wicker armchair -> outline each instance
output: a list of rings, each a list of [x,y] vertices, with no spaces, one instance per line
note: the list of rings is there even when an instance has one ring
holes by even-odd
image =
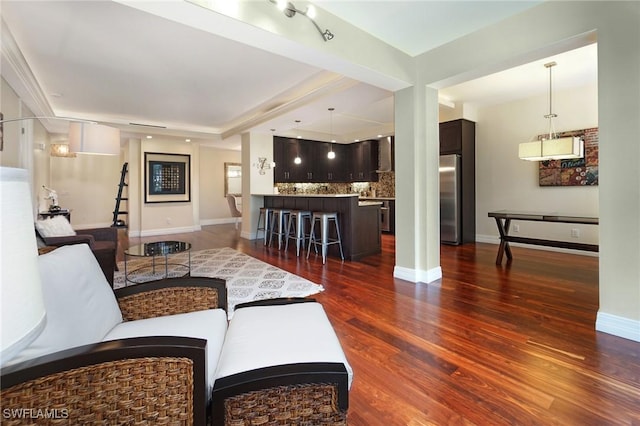
[[[115,340],[77,347],[27,361],[2,369],[0,404],[3,408],[3,425],[24,424],[27,415],[27,423],[56,424],[63,420],[68,424],[206,424],[210,395],[206,383],[207,340],[193,338],[156,336]],[[137,285],[115,291],[124,321],[131,321],[207,309],[226,308],[226,291],[224,279],[184,277],[167,279]]]
[[[61,247],[38,257],[47,319],[45,328],[32,343],[11,359],[1,370],[0,397],[3,424],[189,424],[201,425],[298,424],[331,425],[346,424],[349,390],[353,375],[337,337],[323,308],[318,302],[306,299],[260,301],[237,306],[232,320],[227,319],[227,294],[225,280],[201,277],[169,278],[114,290],[108,285],[87,244]]]

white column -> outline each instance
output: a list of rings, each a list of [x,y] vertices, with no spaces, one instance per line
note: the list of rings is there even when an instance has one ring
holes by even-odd
[[[247,239],[256,239],[255,231],[259,213],[259,209],[263,206],[263,196],[260,194],[272,194],[274,185],[274,170],[270,166],[273,161],[273,138],[272,134],[259,133],[244,133],[242,136],[242,196],[243,200],[242,219],[242,228],[241,237]],[[261,169],[257,166],[259,163],[259,158],[266,158],[266,163],[270,167]]]
[[[395,139],[396,183],[396,264],[393,276],[409,281],[430,283],[441,278],[440,256],[439,193],[439,173],[438,169],[439,157],[438,108],[437,90],[423,86],[414,86],[395,93],[395,111],[396,135]]]

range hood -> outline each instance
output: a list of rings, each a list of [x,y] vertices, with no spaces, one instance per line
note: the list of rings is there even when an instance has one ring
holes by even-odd
[[[377,173],[388,172],[393,170],[392,143],[392,136],[388,136],[380,139],[378,143],[378,168],[376,171]]]

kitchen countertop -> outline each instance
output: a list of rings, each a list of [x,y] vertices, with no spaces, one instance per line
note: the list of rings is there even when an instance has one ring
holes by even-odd
[[[350,197],[356,197],[359,195],[355,193],[347,194],[306,194],[302,193],[296,194],[276,194],[270,193],[272,194],[251,194],[257,196],[266,196],[289,197],[320,197],[329,198]]]
[[[395,197],[380,197],[366,196],[362,196],[358,199],[363,200],[370,200],[391,201],[395,201]]]
[[[382,205],[382,201],[377,201],[367,200],[363,201],[362,198],[358,205],[361,207],[370,206],[380,206]]]

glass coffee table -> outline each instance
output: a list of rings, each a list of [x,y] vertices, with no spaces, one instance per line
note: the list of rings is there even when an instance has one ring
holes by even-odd
[[[190,255],[191,247],[190,243],[175,241],[160,241],[156,242],[148,243],[133,246],[124,251],[125,282],[134,283],[139,283],[151,280],[160,279],[169,277],[169,265],[172,266],[172,274],[181,272],[183,268],[185,273],[178,276],[190,275],[191,269],[191,259]],[[151,266],[147,263],[140,265],[136,265],[134,269],[128,271],[128,263],[130,263],[130,257],[147,258],[151,258]],[[168,256],[188,252],[188,263],[170,262]],[[156,257],[164,257],[164,271],[156,272]]]

